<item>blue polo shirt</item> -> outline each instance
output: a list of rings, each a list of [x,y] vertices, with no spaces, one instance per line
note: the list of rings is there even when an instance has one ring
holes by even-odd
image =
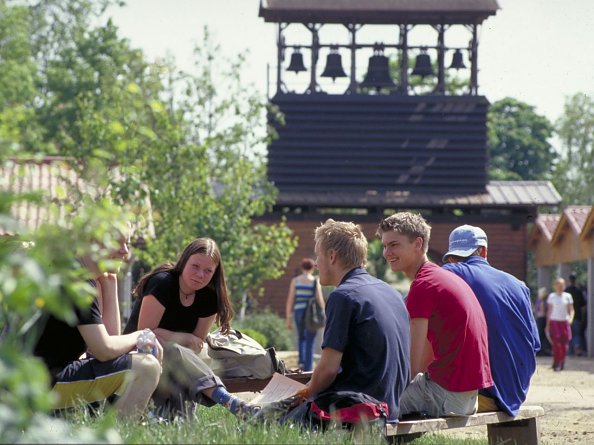
[[[536,352],[540,350],[540,341],[532,310],[529,290],[525,284],[510,274],[490,266],[486,259],[479,256],[471,256],[463,262],[446,264],[442,267],[460,276],[473,290],[483,310],[488,328],[488,338],[491,372],[495,385],[479,392],[494,399],[499,408],[514,417],[526,398],[531,378],[536,368]]]
[[[410,379],[410,331],[408,314],[402,295],[386,283],[370,275],[362,268],[355,268],[345,275],[338,287],[329,295],[326,307],[327,322],[325,327],[322,348],[329,347],[343,353],[340,370],[333,383],[328,389],[338,391],[344,390],[362,392],[388,404],[390,421],[397,421],[399,414],[399,399]]]

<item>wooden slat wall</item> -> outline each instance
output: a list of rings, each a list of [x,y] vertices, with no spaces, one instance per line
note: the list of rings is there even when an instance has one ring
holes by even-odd
[[[374,95],[278,94],[272,101],[284,115],[286,125],[273,124],[280,136],[269,145],[268,161],[269,177],[282,193],[291,191],[314,192],[341,191],[411,191],[429,193],[479,193],[485,191],[487,178],[486,114],[489,102],[482,96],[424,96]]]

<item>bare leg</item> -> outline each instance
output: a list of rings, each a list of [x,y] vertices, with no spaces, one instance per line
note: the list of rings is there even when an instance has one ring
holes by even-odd
[[[157,386],[161,373],[161,366],[156,358],[150,354],[139,353],[137,354],[132,354],[132,374],[124,392],[115,404],[116,409],[125,416],[132,417],[141,413],[146,407],[150,398]]]

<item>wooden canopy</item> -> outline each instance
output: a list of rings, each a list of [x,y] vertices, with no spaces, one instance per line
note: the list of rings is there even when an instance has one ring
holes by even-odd
[[[479,24],[491,15],[495,15],[499,7],[496,0],[345,0],[261,0],[259,14],[266,22],[309,23],[340,23],[375,24]]]

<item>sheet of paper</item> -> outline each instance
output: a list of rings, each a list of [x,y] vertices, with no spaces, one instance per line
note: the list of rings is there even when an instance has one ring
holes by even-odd
[[[296,393],[299,390],[305,387],[305,385],[281,374],[275,373],[266,387],[262,390],[260,394],[253,399],[250,403],[262,404],[275,402],[289,397]]]

